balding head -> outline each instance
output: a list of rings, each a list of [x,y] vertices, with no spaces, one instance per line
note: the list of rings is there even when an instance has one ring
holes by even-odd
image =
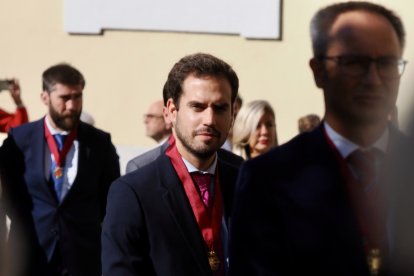
[[[147,112],[144,116],[144,121],[146,128],[146,136],[150,137],[159,143],[168,138],[171,133],[171,124],[168,118],[165,118],[163,110],[164,108],[163,101],[159,100],[160,101],[153,102],[149,107]]]

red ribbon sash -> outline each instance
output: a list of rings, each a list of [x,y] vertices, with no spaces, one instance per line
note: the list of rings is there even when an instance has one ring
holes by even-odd
[[[187,169],[175,144],[173,142],[170,147],[167,149],[166,154],[170,159],[174,168],[183,184],[186,194],[188,198],[197,222],[205,242],[209,250],[213,250],[215,245],[219,240],[222,215],[223,211],[221,190],[219,184],[218,169],[216,174],[214,186],[214,194],[211,210],[211,213],[204,204]]]
[[[335,154],[340,170],[341,175],[344,180],[352,208],[357,218],[360,233],[364,241],[364,245],[365,253],[368,253],[373,248],[377,247],[381,239],[384,239],[385,229],[380,230],[385,227],[384,214],[384,204],[380,189],[379,189],[378,185],[374,185],[371,192],[373,195],[369,197],[365,193],[355,177],[352,173],[345,159],[341,155],[337,148],[324,129],[325,137],[331,149]],[[367,213],[370,209],[370,214],[367,220]],[[371,217],[375,215],[375,219]]]
[[[55,161],[57,167],[61,167],[65,160],[66,156],[70,149],[77,135],[77,130],[76,128],[72,130],[65,141],[65,142],[61,151],[59,152],[57,144],[55,140],[49,130],[45,121],[44,123],[45,135],[46,140],[49,148],[51,152],[54,157]]]

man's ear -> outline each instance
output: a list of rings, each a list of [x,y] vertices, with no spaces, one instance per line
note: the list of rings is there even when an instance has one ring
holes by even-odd
[[[49,92],[45,91],[44,90],[41,94],[41,100],[44,104],[48,106],[49,104],[49,99],[50,101],[49,96],[50,98]]]
[[[171,130],[172,126],[172,124],[169,113],[168,112],[167,107],[164,106],[162,110],[165,126],[165,127],[167,130]]]
[[[172,98],[169,98],[167,101],[166,107],[166,111],[168,115],[168,117],[171,123],[174,125],[176,120],[176,113],[178,109],[174,102]]]
[[[313,57],[309,62],[309,66],[310,66],[313,72],[313,74],[316,86],[319,88],[323,88],[325,84],[326,76],[326,70],[323,61],[315,57]]]
[[[234,107],[232,110],[232,117],[231,115],[232,118],[231,123],[231,127],[235,126],[234,125],[234,124],[236,117],[236,113],[234,111]]]

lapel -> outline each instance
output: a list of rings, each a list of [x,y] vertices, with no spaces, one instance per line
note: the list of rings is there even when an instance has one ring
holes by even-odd
[[[358,262],[365,267],[364,253],[359,234],[357,222],[347,194],[345,179],[341,173],[338,158],[326,139],[322,123],[319,128],[309,134],[307,140],[304,140],[304,144],[302,149],[304,158],[304,168],[308,163],[314,166],[310,171],[317,176],[307,175],[303,176],[304,185],[301,186],[302,191],[300,193],[306,196],[301,198],[302,204],[309,204],[313,206],[316,215],[321,223],[326,223],[325,227],[331,231],[335,240],[327,241],[336,245],[338,256],[346,257],[342,265]],[[355,252],[361,252],[357,255]]]
[[[78,153],[78,160],[77,173],[74,181],[71,187],[68,191],[66,195],[60,204],[63,204],[76,194],[78,189],[83,185],[87,185],[89,181],[84,181],[89,178],[90,174],[94,172],[93,167],[95,164],[91,159],[91,153],[90,142],[88,138],[88,135],[84,126],[82,122],[80,122],[78,128],[78,132],[76,140],[77,140],[79,144]]]
[[[57,205],[57,201],[54,195],[49,186],[49,184],[45,175],[46,147],[46,142],[44,134],[44,117],[37,121],[32,125],[33,131],[30,132],[31,137],[27,137],[26,141],[29,143],[25,155],[27,159],[26,163],[27,165],[25,176],[26,183],[30,183],[32,192],[38,195],[42,195],[43,200],[47,201],[52,205]]]
[[[207,249],[187,197],[182,184],[177,175],[168,157],[164,153],[158,158],[156,159],[157,173],[160,178],[160,184],[161,188],[160,190],[162,198],[175,222],[179,231],[177,231],[186,242],[189,251],[200,268],[200,271],[209,271],[209,265],[207,259]]]
[[[227,162],[223,161],[219,149],[218,156],[218,170],[220,181],[220,188],[222,193],[223,205],[223,214],[227,227],[229,227],[229,219],[231,215],[233,202],[234,190],[235,185],[238,171],[238,167],[236,165],[228,164]]]

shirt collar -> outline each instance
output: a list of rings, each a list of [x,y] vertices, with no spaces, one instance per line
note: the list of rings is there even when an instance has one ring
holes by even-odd
[[[329,138],[333,143],[344,159],[348,157],[354,150],[360,149],[364,150],[371,148],[375,148],[379,150],[384,153],[386,152],[389,138],[389,130],[387,127],[377,141],[370,146],[365,148],[358,145],[349,140],[338,133],[330,127],[328,123],[324,120],[324,126],[327,134]]]
[[[183,161],[189,173],[196,172],[200,172],[204,174],[207,173],[214,175],[215,175],[217,163],[217,155],[216,153],[214,161],[210,167],[207,170],[203,171],[198,169],[194,166],[188,161],[183,157],[182,158]]]

